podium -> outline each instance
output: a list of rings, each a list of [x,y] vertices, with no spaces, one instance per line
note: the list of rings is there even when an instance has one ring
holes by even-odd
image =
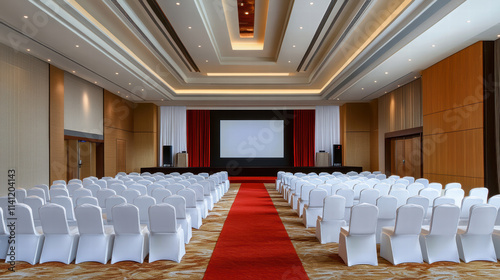
[[[317,152],[316,155],[315,162],[315,166],[318,167],[326,167],[331,166],[330,163],[330,154],[327,152]]]
[[[175,156],[175,167],[188,167],[188,154],[186,153],[177,153]]]

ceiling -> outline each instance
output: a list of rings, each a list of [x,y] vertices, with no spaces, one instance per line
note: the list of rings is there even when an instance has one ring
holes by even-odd
[[[186,105],[190,107],[301,107],[370,101],[420,76],[419,72],[442,59],[480,40],[496,40],[500,34],[500,0],[358,0],[259,0],[242,2],[255,2],[253,36],[239,36],[238,0],[59,0],[55,1],[17,0],[2,3],[0,14],[0,42],[21,51],[26,52],[134,102],[152,102],[159,105]]]

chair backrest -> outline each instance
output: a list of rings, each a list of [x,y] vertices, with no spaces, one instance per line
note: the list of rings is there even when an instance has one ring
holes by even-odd
[[[404,179],[408,181],[410,185],[411,184],[415,182],[415,178],[411,176],[405,176],[401,179]]]
[[[328,196],[328,192],[324,189],[320,188],[314,188],[309,192],[308,205],[310,207],[321,207],[323,206],[323,202],[325,197]]]
[[[7,231],[5,225],[4,213],[2,208],[0,208],[0,236],[3,236],[7,234]],[[17,203],[16,204],[17,206]]]
[[[149,181],[151,180],[141,179],[143,180],[139,180],[135,183],[145,186],[147,186],[153,183],[154,182]]]
[[[314,179],[309,179],[308,182],[316,186],[316,185],[323,184],[324,182],[324,181],[318,178],[312,178]]]
[[[432,188],[425,188],[419,191],[419,195],[422,196],[427,197],[429,200],[430,204],[432,204],[435,198],[439,197],[441,195],[440,191],[437,190]]]
[[[381,219],[395,219],[396,215],[396,211],[398,207],[397,202],[398,204],[397,198],[393,196],[387,195],[385,196],[381,196],[377,199],[377,203],[376,206],[378,207],[379,211],[378,218]]]
[[[443,189],[442,185],[441,183],[433,182],[432,183],[428,183],[430,184],[426,187],[431,188],[438,190],[441,193]]]
[[[191,178],[187,179],[185,180],[189,182],[192,184],[197,183],[198,180],[195,178],[189,177]],[[195,176],[197,175],[192,175]],[[187,185],[186,187],[188,187]]]
[[[380,194],[380,196],[388,195],[391,187],[392,186],[387,183],[381,182],[374,185],[373,188],[374,189],[378,190]]]
[[[172,184],[165,186],[165,189],[169,190],[173,194],[177,194],[178,191],[183,189],[186,188],[184,185],[177,183],[173,184]],[[210,181],[207,182],[210,184],[210,188],[211,186]],[[189,185],[191,185],[190,183]]]
[[[112,221],[113,219],[113,214],[112,209],[115,205],[122,204],[127,202],[125,198],[119,195],[114,195],[109,197],[105,199],[106,211],[107,221]]]
[[[76,202],[76,206],[79,206],[84,204],[88,204],[92,205],[99,206],[99,203],[97,198],[96,197],[88,196],[82,196],[84,197],[79,197]]]
[[[149,213],[148,211],[149,207],[156,204],[156,200],[152,197],[147,195],[142,195],[137,197],[136,197],[133,202],[134,205],[138,207],[139,211],[140,220],[142,224],[147,224],[149,221]]]
[[[371,204],[376,205],[376,202],[380,195],[380,194],[379,190],[370,188],[366,188],[366,189],[361,190],[360,194],[359,203],[367,203]]]
[[[355,200],[359,200],[359,198],[361,191],[365,189],[369,189],[371,187],[367,184],[363,183],[359,183],[353,186],[354,194],[354,198]]]
[[[412,184],[408,185],[406,189],[408,190],[410,196],[414,196],[419,195],[420,190],[424,189],[425,188],[423,184],[415,182],[416,183],[410,183]]]
[[[75,214],[77,221],[78,229],[80,234],[104,234],[104,228],[102,216],[102,211],[100,207],[95,205],[87,204],[76,206],[75,210]]]
[[[171,184],[173,182],[168,181],[165,179],[161,180],[160,180],[155,183],[156,184],[160,185],[164,187],[167,185]]]
[[[416,183],[420,183],[425,186],[424,187],[424,188],[428,187],[429,183],[429,180],[425,178],[418,178],[420,179],[416,179],[415,182]]]
[[[395,182],[395,184],[402,184],[406,186],[407,186],[411,183],[406,179],[400,178],[402,179],[397,179]]]
[[[468,219],[470,210],[473,205],[482,204],[483,204],[483,202],[482,198],[478,197],[471,196],[467,196],[462,200],[460,218],[463,219]]]
[[[350,219],[349,235],[367,235],[376,233],[377,220],[378,214],[378,210],[377,206],[370,204],[361,203],[352,207]]]
[[[420,205],[412,204],[401,205],[397,210],[394,233],[398,235],[419,235],[421,231],[422,221],[423,223],[424,213],[426,209]]]
[[[190,181],[184,180],[180,180],[182,181],[178,181],[177,184],[180,184],[184,186],[185,187],[187,187],[192,184]]]
[[[349,180],[342,182],[345,184],[349,186],[350,189],[351,187],[351,190],[354,186],[355,185],[361,182],[362,181],[358,180],[354,179],[355,180]]]
[[[39,185],[35,185],[34,188],[40,188],[44,190],[44,192],[45,198],[44,198],[46,202],[50,201],[49,187],[45,184],[37,184]]]
[[[124,181],[124,185],[128,188],[131,184],[132,185],[137,183],[133,180],[127,180],[129,181]]]
[[[87,185],[93,184],[94,182],[92,178],[87,178],[89,177],[85,178],[82,180],[82,182],[84,187]]]
[[[429,208],[430,200],[426,197],[417,195],[415,196],[410,196],[407,200],[406,204],[413,204],[422,206],[422,207],[424,210],[424,217],[426,216],[428,208]]]
[[[326,190],[324,191],[327,191],[327,195],[332,195],[332,185],[326,184],[321,184],[316,187],[319,188]]]
[[[176,211],[176,218],[179,219],[185,219],[186,217],[186,202],[185,198],[179,195],[171,195],[171,196],[164,198],[163,202],[166,203],[170,204],[175,207]]]
[[[83,184],[82,180],[78,179],[74,178],[76,179],[72,179],[68,181],[67,185],[72,184],[70,183],[75,183],[79,184],[83,186]]]
[[[397,198],[398,202],[398,207],[405,204],[409,196],[409,192],[405,189],[392,189],[392,187],[388,195],[391,195]]]
[[[17,203],[16,206],[15,216],[16,220],[16,234],[34,234],[36,233],[32,210],[30,206],[24,203]]]
[[[352,207],[354,203],[354,191],[351,189],[340,189],[338,190],[337,190],[336,194],[342,196],[346,199],[346,203],[345,207]]]
[[[15,191],[15,197],[19,204],[24,202],[24,199],[27,195],[26,189],[22,188],[16,188]]]
[[[433,202],[433,207],[438,206],[436,205],[451,204],[455,205],[455,200],[453,198],[449,197],[439,196],[440,197],[436,197]]]
[[[401,179],[400,178],[400,176],[398,175],[392,175],[388,177],[395,180]]]
[[[442,204],[434,207],[432,214],[430,225],[430,235],[455,235],[457,231],[460,213],[460,208],[453,204]]]
[[[34,220],[39,220],[39,208],[45,204],[42,198],[38,196],[28,196],[26,197],[25,198],[24,203],[30,207],[32,214]]]
[[[34,188],[28,189],[27,192],[27,196],[37,196],[43,199],[44,203],[45,204],[48,200],[46,199],[45,190],[41,188],[35,187]]]
[[[113,222],[114,230],[117,235],[124,234],[141,234],[140,224],[140,220],[139,211],[138,207],[132,204],[128,203],[123,203],[121,204],[115,205],[112,209]]]
[[[155,198],[155,199],[157,203],[161,203],[165,197],[171,196],[172,194],[172,192],[170,190],[161,188],[157,188],[152,191],[152,197]]]
[[[184,188],[186,189],[179,190],[177,194],[185,198],[186,202],[186,208],[196,208],[196,195],[195,191],[189,188]]]
[[[83,188],[83,184],[73,183],[69,183],[66,188],[67,188],[68,192],[70,196],[73,196],[74,191],[80,188]]]
[[[500,225],[500,195],[495,195],[489,198],[491,199],[488,200],[488,204],[495,206],[498,210],[497,218],[495,224],[496,226]]]
[[[366,184],[371,188],[373,188],[376,184],[380,182],[380,180],[372,178],[373,179],[369,179],[363,182]]]
[[[151,233],[173,233],[177,232],[176,210],[174,206],[167,203],[161,203],[154,205],[149,208],[149,217],[150,221],[149,226]]]
[[[483,187],[479,187],[477,188],[472,188],[469,192],[469,196],[471,196],[480,197],[483,201],[483,203],[487,203],[489,190],[488,189],[488,188]]]
[[[400,189],[406,189],[407,187],[407,185],[399,183],[395,183],[391,186],[391,190]]]
[[[96,197],[98,201],[98,205],[102,208],[104,208],[106,207],[106,203],[105,202],[107,198],[111,196],[116,195],[116,192],[112,189],[105,188],[107,189],[102,189],[97,192]]]
[[[309,198],[309,192],[316,187],[315,186],[315,185],[311,183],[306,183],[301,186],[300,194],[300,198],[303,200],[308,200]]]
[[[354,171],[350,171],[345,174],[349,176],[354,176],[358,175],[358,173]]]
[[[95,184],[99,185],[101,189],[103,189],[107,188],[107,181],[104,179],[100,179],[96,181],[95,180]]]
[[[203,186],[197,183],[195,184],[193,184],[187,188],[194,190],[196,194],[196,200],[199,201],[203,201],[204,199]]]
[[[497,210],[494,206],[487,204],[474,204],[470,209],[470,216],[467,228],[467,234],[486,235],[491,235],[493,231],[497,215]]]
[[[376,174],[375,178],[381,180],[383,180],[387,178],[385,174]]]
[[[147,195],[152,196],[152,191],[157,188],[164,188],[164,186],[160,184],[156,183],[154,183],[147,186]]]
[[[332,195],[324,198],[323,211],[323,215],[322,217],[324,221],[333,220],[343,220],[344,218],[346,200],[343,196],[337,195]]]
[[[206,180],[202,181],[199,181],[198,184],[202,185],[204,191],[204,195],[206,196],[210,196],[210,182]]]
[[[71,198],[66,196],[55,196],[57,197],[52,197],[51,203],[57,204],[63,206],[65,210],[67,219],[73,221],[75,220],[74,206],[73,202]]]
[[[127,203],[133,204],[134,199],[141,195],[141,193],[136,189],[128,189],[124,191],[123,191],[121,195],[122,196],[127,200]]]
[[[49,190],[51,198],[55,197],[56,196],[65,196],[69,197],[69,194],[67,190],[66,189],[58,188],[52,188]]]
[[[64,207],[58,204],[52,203],[48,203],[39,208],[41,224],[44,234],[69,234],[69,229],[66,217],[66,212]]]
[[[108,189],[110,185],[111,186],[113,184],[121,184],[125,183],[121,180],[117,179],[111,179],[107,181],[107,185]]]
[[[326,181],[325,180],[325,184],[334,185],[340,183],[344,182],[343,181],[337,178],[334,178],[330,179]]]
[[[449,183],[445,185],[445,190],[450,189],[456,188],[460,189],[462,188],[461,184],[456,182],[451,182],[453,183]]]
[[[127,189],[126,185],[117,183],[116,183],[109,185],[109,187],[108,188],[113,190],[115,191],[117,195],[121,195],[123,191],[125,191]]]
[[[465,193],[463,189],[459,188],[448,188],[450,189],[445,189],[444,196],[452,198],[455,200],[455,204],[458,206],[460,206],[464,197]]]
[[[141,195],[146,195],[147,193],[147,187],[145,185],[138,183],[134,184],[133,184],[129,186],[128,185],[128,189],[132,189],[137,190],[140,194]]]

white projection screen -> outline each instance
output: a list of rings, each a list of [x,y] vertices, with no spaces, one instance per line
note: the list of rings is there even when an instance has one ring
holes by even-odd
[[[284,158],[284,120],[220,120],[220,158]]]

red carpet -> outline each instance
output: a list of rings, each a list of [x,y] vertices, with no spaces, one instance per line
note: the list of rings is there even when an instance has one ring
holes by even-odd
[[[275,183],[277,177],[261,177],[263,176],[257,177],[248,177],[239,176],[235,177],[229,177],[229,181],[232,183]]]
[[[243,183],[240,188],[226,220],[203,279],[309,279],[283,225],[270,197],[263,183]]]

